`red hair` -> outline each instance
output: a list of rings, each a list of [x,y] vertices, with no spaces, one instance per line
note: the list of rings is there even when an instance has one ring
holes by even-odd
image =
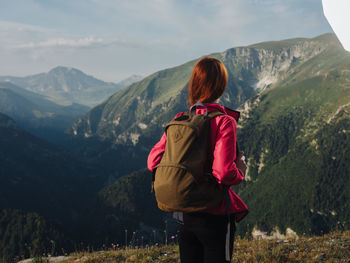
[[[191,105],[197,102],[213,102],[222,96],[227,86],[228,76],[226,68],[222,62],[214,58],[208,57],[204,57],[199,59],[194,67],[189,83],[188,92],[188,100]]]

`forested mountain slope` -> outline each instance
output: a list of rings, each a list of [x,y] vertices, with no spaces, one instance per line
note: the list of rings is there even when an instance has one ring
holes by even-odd
[[[21,259],[37,256],[41,256],[45,254],[55,255],[61,253],[63,247],[67,252],[73,250],[73,242],[62,233],[60,228],[54,223],[49,221],[36,213],[26,213],[16,209],[0,209],[0,263],[8,263],[17,262]]]
[[[261,228],[270,230],[276,225],[283,229],[290,227],[299,232],[318,233],[327,232],[331,229],[349,227],[350,213],[348,201],[350,194],[350,53],[330,49],[327,53],[310,61],[307,70],[297,72],[279,86],[263,93],[246,103],[242,108],[246,108],[245,118],[241,123],[241,128],[239,132],[241,145],[248,157],[249,163],[248,182],[242,189],[242,195],[248,202],[251,212],[247,220],[250,225],[257,225]],[[316,74],[307,74],[310,70]]]
[[[30,134],[21,128],[9,117],[0,113],[0,209],[11,208],[21,209],[25,211],[34,211],[54,220],[62,225],[70,225],[79,215],[82,210],[92,197],[92,193],[96,192],[103,185],[99,183],[104,180],[98,177],[106,176],[103,172],[103,168],[86,162],[75,157],[65,151]]]

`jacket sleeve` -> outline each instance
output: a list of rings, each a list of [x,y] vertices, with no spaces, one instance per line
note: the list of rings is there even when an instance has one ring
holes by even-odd
[[[153,147],[148,156],[147,166],[150,171],[152,172],[154,168],[158,165],[162,157],[165,150],[166,140],[167,140],[166,135],[165,133],[164,133],[159,142]]]
[[[217,179],[220,184],[231,185],[236,185],[242,182],[244,178],[244,174],[241,170],[237,168],[235,161],[236,157],[236,144],[237,124],[233,117],[226,116],[222,118],[222,122],[219,124],[218,129],[216,135],[216,141],[213,156],[213,174]]]

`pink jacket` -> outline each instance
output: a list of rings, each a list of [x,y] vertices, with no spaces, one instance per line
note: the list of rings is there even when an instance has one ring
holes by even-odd
[[[212,103],[205,103],[208,110],[208,112],[215,111],[221,111],[227,115],[221,115],[211,120],[211,140],[213,152],[213,166],[212,164],[213,175],[217,180],[219,184],[230,185],[239,185],[244,179],[244,175],[242,171],[236,167],[234,160],[236,159],[236,145],[237,123],[239,117],[239,113],[231,110],[221,105]],[[148,168],[151,172],[159,163],[165,150],[166,140],[167,140],[165,132],[160,140],[152,149],[148,157]],[[230,213],[235,215],[237,222],[244,218],[248,212],[248,208],[245,204],[231,188],[229,191],[231,202],[230,209]],[[226,214],[226,201],[224,197],[222,202],[216,207],[204,212],[220,215]],[[205,114],[205,108],[197,105],[196,114]],[[175,116],[175,118],[183,114],[184,113],[180,113]]]

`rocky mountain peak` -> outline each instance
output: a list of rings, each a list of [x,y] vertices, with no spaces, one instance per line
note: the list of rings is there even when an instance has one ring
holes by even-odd
[[[83,72],[75,68],[62,66],[58,66],[54,68],[49,71],[48,74],[82,74],[86,75]]]

